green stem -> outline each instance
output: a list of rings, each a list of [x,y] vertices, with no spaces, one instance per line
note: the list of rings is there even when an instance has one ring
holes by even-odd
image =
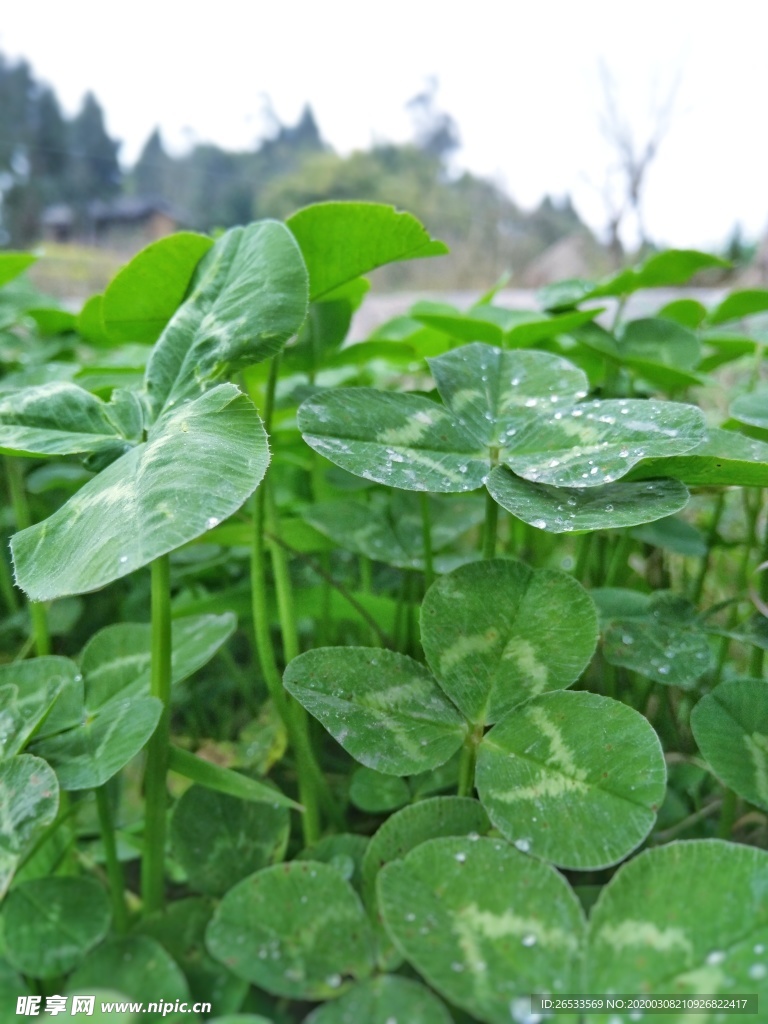
[[[485,516],[485,523],[483,539],[483,546],[482,555],[484,559],[494,559],[496,548],[498,513],[499,506],[488,491],[486,491]]]
[[[18,611],[19,607],[19,603],[7,558],[7,541],[4,550],[0,552],[0,592],[6,605],[8,612],[12,614]]]
[[[16,524],[19,530],[27,529],[31,524],[31,516],[22,473],[18,458],[5,457],[6,472]],[[35,641],[35,648],[38,656],[51,654],[51,648],[46,609],[45,604],[29,601],[29,609],[32,631]]]
[[[724,792],[717,832],[717,837],[721,839],[726,839],[730,838],[736,818],[737,804],[737,796],[731,789],[725,789]]]
[[[117,847],[111,809],[106,786],[103,785],[94,789],[103,845],[113,911],[113,917],[116,930],[120,933],[127,931],[128,917],[124,894],[125,886],[123,870],[117,854]]]
[[[257,652],[263,676],[272,700],[285,726],[296,763],[300,800],[304,807],[302,829],[306,845],[320,837],[319,797],[328,816],[336,822],[340,822],[340,815],[312,749],[306,713],[284,690],[271,634],[267,595],[265,529],[268,516],[275,517],[269,503],[267,486],[263,482],[254,495],[254,528],[251,550],[251,586],[253,623]],[[284,654],[286,663],[298,654],[298,639],[292,614],[292,600],[285,556],[280,558],[279,534],[273,529],[276,541],[270,544],[283,637]],[[264,404],[263,417],[266,429],[270,430],[280,360],[276,356],[271,363]]]
[[[461,754],[459,768],[458,796],[471,796],[474,790],[476,762],[478,746],[483,736],[483,726],[480,724],[473,727],[466,737]]]
[[[237,683],[247,707],[250,712],[255,715],[259,709],[253,690],[246,675],[237,663],[226,645],[224,645],[217,653],[227,670]]]
[[[164,866],[166,823],[168,752],[170,740],[171,646],[170,563],[168,555],[162,555],[151,564],[151,601],[152,629],[151,694],[162,702],[162,712],[158,725],[148,744],[145,772],[145,822],[141,885],[145,916],[162,909],[164,904]]]
[[[271,632],[266,584],[265,515],[266,490],[263,483],[254,496],[254,531],[251,552],[251,590],[253,625],[260,667],[271,698],[285,726],[296,761],[300,801],[305,809],[302,818],[302,829],[306,845],[318,839],[320,832],[317,799],[318,789],[326,785],[312,752],[304,710],[292,700],[283,688],[281,675],[278,666]]]
[[[431,587],[434,578],[433,553],[431,535],[431,521],[429,503],[429,495],[425,492],[420,492],[422,536],[424,556],[424,583],[426,591]]]
[[[364,555],[360,555],[359,560],[360,582],[360,590],[362,594],[373,595],[373,584],[372,561],[370,558]],[[358,609],[363,614],[370,627],[370,640],[371,646],[387,646],[385,636],[375,621],[365,610],[361,605]]]
[[[587,572],[590,560],[594,536],[594,532],[589,532],[582,537],[574,572],[575,578],[585,585],[587,582]]]
[[[697,607],[701,599],[705,582],[710,566],[712,549],[716,539],[720,521],[725,507],[726,492],[722,491],[718,496],[706,536],[706,552],[701,561],[691,592],[691,600]]]
[[[605,578],[605,587],[614,587],[618,584],[622,571],[626,567],[628,554],[632,544],[632,538],[628,530],[624,530],[618,537],[611,556],[607,572]]]

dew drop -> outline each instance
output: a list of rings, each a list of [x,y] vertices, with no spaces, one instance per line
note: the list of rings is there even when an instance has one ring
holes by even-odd
[[[333,974],[328,976],[325,980],[327,985],[331,988],[337,988],[341,985],[342,981],[341,975],[337,974]]]
[[[530,851],[531,847],[531,840],[527,838],[521,838],[514,841],[515,848],[522,852],[526,853]]]
[[[762,944],[756,944],[753,948],[754,953],[757,955],[762,955],[765,951],[765,946]]]
[[[410,912],[405,915],[405,920],[409,922],[411,922],[415,921],[416,917],[415,913]]]
[[[755,964],[749,967],[748,974],[749,978],[753,980],[760,980],[764,978],[768,975],[768,967],[763,964]]]
[[[670,669],[669,665],[663,664],[658,667],[658,671],[660,675],[665,675],[669,674]]]
[[[545,529],[547,525],[545,521],[541,519],[532,520],[530,525],[538,529]]]
[[[451,970],[457,973],[461,973],[464,969],[464,964],[457,962],[453,962],[451,965]]]
[[[205,528],[208,530],[212,529],[218,525],[220,521],[219,518],[211,516],[205,520]]]
[[[634,638],[628,634],[623,634],[622,637],[622,643],[626,645],[630,645],[634,643]]]
[[[533,934],[527,934],[521,938],[522,946],[529,948],[534,946],[537,941],[537,937]]]
[[[608,512],[613,512],[614,508],[613,504],[607,504],[605,507],[605,511]]]
[[[473,831],[469,833],[467,837],[469,841],[474,842],[478,841],[480,837],[478,833]]]
[[[128,555],[121,555],[118,560],[120,565],[127,563],[128,559]]]
[[[463,852],[458,852],[455,856],[455,860],[460,863],[464,863],[466,860],[466,854]]]
[[[725,951],[715,950],[710,952],[706,958],[706,964],[710,966],[718,965],[724,961],[726,957]]]

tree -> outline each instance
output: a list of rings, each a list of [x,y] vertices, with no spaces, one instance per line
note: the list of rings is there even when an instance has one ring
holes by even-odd
[[[135,192],[141,195],[155,197],[165,197],[168,189],[169,179],[169,173],[172,163],[164,147],[159,129],[155,128],[148,138],[132,171],[132,179]]]
[[[608,247],[614,262],[620,266],[624,260],[624,241],[622,236],[627,229],[628,218],[633,220],[640,249],[651,245],[644,219],[644,198],[650,169],[658,154],[659,148],[670,127],[679,81],[675,79],[663,97],[652,101],[646,131],[639,131],[620,108],[616,83],[605,63],[601,62],[599,67],[604,106],[600,115],[600,128],[604,138],[614,153],[615,161],[609,168],[601,190],[608,217]]]
[[[413,120],[415,141],[418,148],[444,162],[459,146],[458,128],[454,119],[447,113],[437,108],[436,97],[438,89],[438,80],[433,76],[428,81],[425,89],[410,99],[406,106]]]
[[[120,144],[111,138],[107,132],[101,107],[93,94],[88,92],[85,97],[80,111],[73,120],[70,127],[70,142],[71,156],[69,182],[69,189],[72,200],[83,202],[96,198],[109,198],[119,193],[121,185],[121,172],[117,157]]]

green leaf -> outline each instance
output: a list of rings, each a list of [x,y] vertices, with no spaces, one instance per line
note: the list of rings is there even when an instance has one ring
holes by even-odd
[[[504,344],[510,347],[519,347],[530,346],[573,331],[590,322],[604,310],[600,308],[594,308],[589,310],[569,312],[553,316],[546,316],[538,315],[511,327],[505,333]]]
[[[457,492],[474,490],[482,484],[488,470],[487,456],[475,439],[468,435],[460,422],[439,404],[417,395],[388,393],[367,388],[348,388],[318,394],[304,401],[298,411],[298,424],[306,442],[315,450],[348,472],[389,486],[437,492]]]
[[[768,855],[765,851],[715,840],[676,842],[641,853],[619,869],[602,892],[590,916],[585,991],[661,994],[757,994],[762,1004],[768,997]],[[680,1013],[669,1019],[682,1023],[688,1016]],[[594,1024],[605,1018],[588,1018]],[[706,1020],[718,1019],[706,1013]]]
[[[409,1024],[452,1024],[452,1019],[444,1005],[427,989],[416,981],[393,975],[385,975],[359,983],[351,988],[339,999],[319,1007],[305,1019],[304,1024],[390,1024],[400,1020]]]
[[[385,775],[365,767],[360,767],[352,774],[349,792],[350,801],[357,808],[371,814],[379,814],[399,809],[410,801],[411,795],[407,783],[401,778],[390,775]]]
[[[768,311],[768,290],[762,289],[733,291],[710,313],[708,320],[711,325],[715,325],[745,318],[760,313]]]
[[[386,926],[403,955],[440,994],[484,1023],[505,1024],[529,1013],[531,992],[578,992],[581,947],[585,920],[579,903],[567,882],[548,865],[524,855],[496,839],[437,838],[421,844],[402,859],[388,865],[379,875],[379,901]]]
[[[346,283],[387,263],[444,254],[449,251],[443,243],[431,239],[427,231],[411,214],[398,211],[393,207],[369,202],[328,202],[313,205],[300,210],[287,219],[286,224],[297,240],[309,272],[311,300],[316,300]]]
[[[732,265],[722,258],[694,250],[682,250],[670,249],[652,256],[636,269],[627,269],[600,283],[585,297],[610,296],[625,296],[643,288],[658,287],[672,287],[685,284],[693,275],[702,270],[713,268],[727,268]]]
[[[629,706],[603,696],[582,691],[551,693],[536,697],[516,709],[487,733],[479,746],[476,783],[480,798],[494,825],[520,849],[564,867],[584,870],[604,868],[621,860],[642,842],[652,827],[665,793],[666,771],[662,748],[656,733],[644,717]]]
[[[518,475],[532,481],[559,487],[589,487],[607,484],[623,476],[642,459],[660,457],[674,456],[694,448],[705,437],[705,425],[701,411],[694,406],[668,401],[619,399],[591,401],[538,418],[527,425],[500,453],[500,459]],[[654,476],[666,475],[665,470],[657,471]]]
[[[284,225],[271,221],[262,221],[226,232],[200,261],[193,279],[189,296],[170,321],[153,349],[146,371],[146,388],[156,415],[164,408],[198,396],[221,380],[222,376],[272,356],[299,330],[307,312],[307,277],[301,255],[291,234]]]
[[[647,616],[620,619],[611,623],[604,632],[603,654],[608,663],[632,670],[659,683],[686,688],[694,688],[697,680],[712,666],[712,653],[708,638],[699,625],[692,605],[683,599],[662,592],[652,596]]]
[[[358,896],[331,866],[311,861],[297,861],[261,870],[234,886],[222,899],[207,929],[206,941],[210,953],[241,977],[273,994],[298,999],[326,999],[337,996],[348,979],[367,977],[372,971],[373,940],[371,930]]]
[[[381,869],[387,864],[402,857],[425,841],[443,836],[467,836],[472,841],[480,834],[486,834],[491,827],[486,813],[478,801],[466,797],[446,796],[427,799],[410,805],[392,815],[384,822],[371,839],[367,847],[362,864],[363,897],[366,905],[375,919],[378,915],[376,880]]]
[[[762,388],[740,396],[733,401],[729,410],[732,417],[742,423],[768,430],[768,389]]]
[[[104,784],[140,752],[154,731],[162,711],[162,702],[156,697],[133,697],[126,700],[120,696],[102,704],[79,726],[41,740],[32,746],[33,751],[50,763],[56,772],[61,789],[69,791],[95,788]]]
[[[622,334],[619,351],[622,356],[628,356],[683,370],[693,370],[701,359],[701,346],[694,332],[683,326],[662,318],[643,318],[630,321]]]
[[[4,901],[2,918],[7,957],[12,966],[23,973],[35,978],[51,978],[70,971],[81,963],[86,954],[107,935],[111,919],[109,901],[102,887],[92,879],[79,877],[47,877],[24,882],[14,888]]]
[[[6,1009],[9,1016],[14,1012],[19,996],[31,994],[28,986],[17,972],[13,970],[5,960],[0,960],[0,1008]]]
[[[493,464],[499,460],[525,479],[560,487],[593,487],[619,479],[644,457],[676,455],[697,445],[705,435],[704,420],[698,407],[676,403],[621,399],[574,404],[588,393],[584,372],[558,356],[536,351],[505,351],[475,342],[428,361],[447,408],[415,394],[394,394],[361,387],[317,394],[301,404],[297,421],[307,443],[322,455],[348,471],[380,483],[409,490],[462,491],[474,489],[484,482]]]
[[[77,331],[85,341],[97,346],[110,346],[112,342],[105,330],[102,317],[103,295],[98,294],[91,297],[86,301],[77,317],[76,323]]]
[[[637,528],[632,531],[632,537],[645,543],[689,557],[702,558],[706,556],[708,547],[705,536],[695,527],[689,523],[675,516],[670,516]],[[663,483],[672,483],[671,480]]]
[[[205,931],[213,912],[213,902],[200,896],[172,900],[162,911],[153,913],[136,924],[132,932],[156,940],[181,968],[189,982],[191,999],[212,1002],[220,1013],[235,1012],[242,1004],[248,992],[248,984],[236,977],[207,953],[204,943]]]
[[[17,277],[33,264],[37,261],[37,257],[29,253],[15,252],[4,252],[0,254],[0,287]]]
[[[155,342],[184,298],[196,267],[202,257],[215,244],[209,237],[189,232],[179,232],[152,243],[131,259],[112,280],[103,295],[102,318],[105,330],[113,342]]]
[[[499,504],[518,518],[539,529],[554,533],[628,527],[669,516],[685,507],[689,498],[688,490],[677,480],[658,480],[647,483],[618,481],[600,487],[580,488],[557,488],[528,481],[516,476],[507,467],[495,467],[487,482],[488,491]]]
[[[173,1013],[164,1016],[162,1009],[163,1002],[187,1001],[190,995],[187,981],[178,965],[157,941],[143,934],[113,939],[92,952],[84,964],[69,978],[67,992],[89,993],[103,985],[106,978],[115,990],[125,994],[128,1000],[149,1002],[148,993],[161,1003],[159,1013],[141,1013],[142,1024],[157,1024],[161,1021],[177,1024],[189,1019],[188,1015]]]
[[[369,502],[348,500],[314,503],[303,512],[304,518],[316,529],[333,540],[340,547],[351,550],[377,561],[403,568],[420,569],[424,568],[424,538],[422,524],[422,508],[419,498],[409,492],[395,491],[388,495],[373,494]],[[438,552],[449,545],[463,533],[482,522],[484,511],[483,502],[473,497],[448,499],[441,497],[427,496],[432,552]]]
[[[677,323],[685,327],[694,329],[700,326],[707,316],[707,310],[699,301],[692,299],[679,299],[667,303],[658,311],[657,316]]]
[[[151,628],[150,624],[119,623],[105,627],[92,637],[83,650],[80,663],[85,680],[85,704],[92,711],[118,694],[123,698],[149,694],[151,667]],[[172,620],[172,639],[171,680],[175,685],[185,679],[207,663],[234,632],[238,620],[231,614],[191,616]]]
[[[288,809],[245,801],[195,785],[185,792],[174,806],[170,826],[170,835],[173,852],[186,874],[188,883],[194,890],[213,896],[222,896],[232,885],[253,872],[283,859],[288,839],[290,826]]]
[[[77,318],[73,313],[54,307],[29,308],[26,313],[34,322],[40,334],[45,337],[54,337],[58,335],[68,333],[76,330]]]
[[[494,344],[501,344],[504,337],[504,331],[502,325],[481,314],[487,312],[488,307],[483,307],[478,311],[479,315],[473,315],[473,311],[464,313],[445,303],[423,301],[415,304],[409,311],[409,316],[418,322],[462,341],[469,342],[479,341]]]
[[[23,389],[0,397],[0,451],[13,454],[64,455],[112,450],[119,453],[128,449],[138,438],[134,432],[127,433],[116,402],[107,403],[75,384],[65,381],[59,381]]]
[[[242,800],[270,804],[274,807],[285,807],[297,810],[302,810],[301,806],[270,785],[260,782],[240,773],[213,763],[175,746],[170,746],[169,751],[169,769],[211,790],[232,796]]]
[[[428,663],[444,691],[471,722],[486,724],[497,720],[518,703],[544,691],[569,687],[587,666],[595,650],[597,638],[597,616],[589,595],[572,576],[557,570],[533,570],[519,561],[499,559],[469,563],[436,580],[425,595],[421,615],[422,644]]]
[[[662,459],[652,458],[644,459],[632,471],[628,479],[646,479],[660,476],[673,477],[691,486],[768,486],[768,443],[751,439],[735,431],[710,428],[704,440],[684,454]]]
[[[362,881],[361,871],[363,858],[369,842],[368,837],[357,834],[341,833],[327,835],[302,850],[294,859],[315,861],[328,864],[338,871],[342,878],[351,883],[354,889],[360,893]]]
[[[0,825],[0,899],[6,893],[21,858],[41,832],[55,820],[59,804],[59,787],[55,774],[48,764],[40,758],[25,753],[14,757],[0,760],[0,805],[3,809]]]
[[[53,656],[44,656],[25,661],[0,666],[0,758],[8,758],[21,751],[39,727],[66,686],[73,685],[78,672],[77,666],[69,659]]]
[[[538,351],[508,351],[482,344],[470,344],[428,360],[438,389],[446,405],[479,446],[501,448],[514,443],[511,439],[520,430],[536,420],[544,409],[546,414],[571,406],[575,400],[585,397],[588,391],[588,381],[583,371],[561,357]]]
[[[269,460],[265,430],[252,404],[233,384],[225,384],[164,415],[150,430],[147,442],[131,450],[90,481],[50,518],[15,535],[11,542],[17,582],[34,601],[91,591],[126,575],[208,531],[239,508],[263,478]]]
[[[738,679],[722,683],[698,702],[691,715],[691,728],[702,755],[725,785],[749,802],[768,811],[768,697],[764,680]]]
[[[595,283],[584,279],[574,278],[559,281],[545,286],[539,289],[536,294],[537,300],[543,309],[553,311],[566,310],[576,306],[580,302],[590,298],[595,289]]]
[[[360,763],[379,772],[394,775],[409,775],[441,765],[462,745],[466,728],[465,723],[424,666],[407,656],[378,648],[349,647],[345,648],[319,648],[300,655],[289,663],[284,676],[284,686],[331,734]]]

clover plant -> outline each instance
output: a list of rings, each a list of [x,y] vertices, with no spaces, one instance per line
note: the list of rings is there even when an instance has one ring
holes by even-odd
[[[731,1020],[735,998],[768,999],[768,705],[764,692],[768,602],[768,412],[763,353],[768,291],[733,290],[709,308],[689,293],[633,316],[635,293],[683,286],[700,270],[724,269],[722,259],[687,250],[668,250],[600,282],[563,281],[540,290],[538,311],[507,309],[494,289],[469,309],[424,301],[352,344],[348,332],[378,266],[447,252],[412,216],[373,203],[326,203],[209,238],[185,231],[148,246],[76,315],[13,284],[34,259],[23,253],[0,253],[0,444],[10,505],[3,519],[13,565],[0,558],[0,920],[0,996],[6,1016],[87,994],[100,1004],[125,1002],[122,1020],[209,1020],[223,1024],[424,1024],[636,1020],[627,1007],[607,1016],[585,1001],[554,1017],[534,1011],[530,996],[604,998],[611,994],[718,997],[696,1020]]]

